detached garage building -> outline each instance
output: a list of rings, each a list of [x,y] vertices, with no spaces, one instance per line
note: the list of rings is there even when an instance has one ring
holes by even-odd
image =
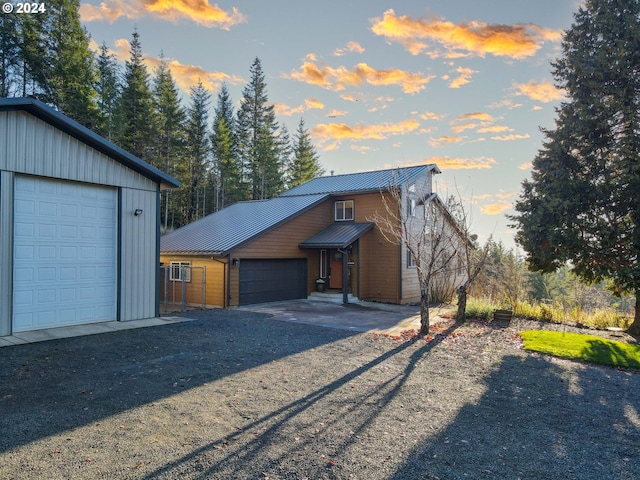
[[[39,329],[117,320],[127,321],[158,316],[159,194],[161,189],[180,186],[177,181],[109,142],[72,120],[35,99],[0,99],[0,336]]]

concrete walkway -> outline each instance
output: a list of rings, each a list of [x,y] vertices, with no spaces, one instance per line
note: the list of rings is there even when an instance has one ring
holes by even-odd
[[[18,345],[65,338],[104,333],[116,331],[134,329],[187,321],[190,319],[179,317],[163,317],[161,318],[154,318],[125,322],[113,321],[82,325],[52,328],[19,333],[14,333],[13,335],[0,337],[0,348],[13,345]]]

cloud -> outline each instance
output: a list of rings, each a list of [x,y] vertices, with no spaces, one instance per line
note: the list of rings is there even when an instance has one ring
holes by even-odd
[[[487,113],[483,112],[470,112],[472,113],[467,113],[455,118],[455,120],[478,120],[484,122],[492,122],[496,119],[491,115]]]
[[[517,167],[521,170],[527,170],[532,168],[533,166],[532,162],[529,162],[521,164]]]
[[[344,90],[348,86],[358,86],[364,83],[376,86],[397,85],[401,87],[405,93],[414,94],[424,90],[426,86],[434,77],[433,75],[424,75],[420,73],[412,73],[397,69],[377,70],[364,63],[359,63],[351,70],[342,66],[335,68],[327,66],[320,66],[310,61],[305,61],[298,71],[293,71],[284,77],[319,86],[329,90],[338,91]]]
[[[356,95],[348,94],[341,94],[340,97],[341,98],[346,101],[354,102],[358,102],[359,100],[357,96]]]
[[[236,85],[244,83],[243,78],[235,75],[231,75],[221,72],[214,72],[208,71],[199,66],[183,64],[177,60],[164,58],[164,60],[170,70],[176,85],[184,91],[189,92],[191,88],[202,82],[204,88],[211,91],[216,90],[224,83]],[[115,49],[112,51],[119,61],[128,61],[130,57],[130,42],[126,39],[117,39],[115,42]],[[161,64],[162,59],[155,57],[144,57],[144,62],[147,67],[153,70]]]
[[[481,213],[488,215],[497,215],[502,213],[512,208],[513,204],[506,202],[498,202],[500,203],[489,204],[481,207],[480,209]]]
[[[365,49],[357,42],[352,41],[347,43],[346,47],[336,49],[333,54],[335,56],[342,56],[348,53],[356,53],[361,54],[365,52]]]
[[[246,17],[234,7],[231,11],[225,11],[217,5],[210,5],[208,0],[133,0],[126,2],[122,0],[105,0],[97,6],[84,2],[79,9],[80,17],[83,22],[102,21],[107,21],[112,23],[122,17],[130,19],[137,19],[147,15],[154,16],[168,21],[175,22],[186,19],[206,27],[228,29],[237,24],[246,22]]]
[[[429,144],[433,147],[439,147],[445,144],[452,144],[461,142],[465,138],[458,136],[444,136],[444,135],[439,137],[430,139]]]
[[[315,99],[305,99],[304,104],[297,107],[291,107],[284,104],[274,103],[274,108],[276,115],[289,116],[302,113],[309,110],[314,109],[324,109],[325,105],[321,102]]]
[[[328,113],[327,116],[331,118],[332,117],[343,116],[347,114],[348,112],[335,109],[334,109]]]
[[[425,52],[433,57],[444,56],[450,58],[465,56],[476,56],[483,57],[488,55],[508,57],[512,59],[522,59],[533,56],[541,48],[543,43],[548,41],[559,42],[563,31],[546,29],[534,24],[516,24],[512,25],[496,24],[489,24],[477,21],[465,22],[457,24],[432,18],[413,18],[407,15],[397,16],[392,8],[383,13],[383,18],[373,18],[371,30],[377,35],[385,37],[388,41],[401,43],[409,52],[415,55]],[[444,46],[446,52],[428,51],[428,40]]]
[[[478,127],[478,124],[474,123],[465,123],[463,124],[454,125],[450,128],[456,133],[460,133],[466,130],[469,130],[474,129]]]
[[[430,120],[439,121],[445,118],[447,116],[445,115],[439,115],[433,112],[425,112],[427,113],[420,114],[419,117],[424,120]]]
[[[481,156],[483,157],[469,158],[434,157],[428,159],[427,163],[433,163],[438,164],[439,168],[448,170],[463,169],[491,169],[496,163],[494,158]]]
[[[315,138],[322,144],[331,141],[352,140],[356,141],[361,140],[383,140],[392,136],[403,135],[416,131],[419,127],[419,123],[413,119],[409,119],[404,121],[396,123],[388,123],[369,125],[358,124],[351,126],[343,123],[318,124],[310,130]]]
[[[490,138],[493,140],[506,142],[507,141],[512,141],[531,138],[529,134],[518,135],[520,134],[515,134],[513,135],[495,136]]]
[[[474,70],[469,68],[457,67],[456,72],[460,75],[452,80],[449,84],[449,88],[453,88],[455,89],[459,88],[464,85],[471,82],[471,78],[474,73],[478,72]]]
[[[493,126],[488,126],[480,128],[476,131],[479,133],[492,133],[509,132],[513,131],[513,129],[509,127],[501,125],[491,125]]]
[[[545,103],[561,100],[565,95],[564,90],[556,88],[551,82],[546,81],[537,82],[533,81],[525,84],[515,84],[514,87],[516,91],[515,96],[526,96],[533,100]]]

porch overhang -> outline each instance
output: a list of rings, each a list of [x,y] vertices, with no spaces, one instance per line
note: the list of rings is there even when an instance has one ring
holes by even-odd
[[[343,249],[347,247],[357,240],[363,235],[374,227],[375,223],[371,222],[356,223],[354,222],[336,222],[298,245],[304,249]]]

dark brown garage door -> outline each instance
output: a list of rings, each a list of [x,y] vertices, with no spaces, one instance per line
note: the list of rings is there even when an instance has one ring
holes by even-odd
[[[307,259],[240,259],[240,285],[239,304],[244,305],[294,299],[307,298]]]

